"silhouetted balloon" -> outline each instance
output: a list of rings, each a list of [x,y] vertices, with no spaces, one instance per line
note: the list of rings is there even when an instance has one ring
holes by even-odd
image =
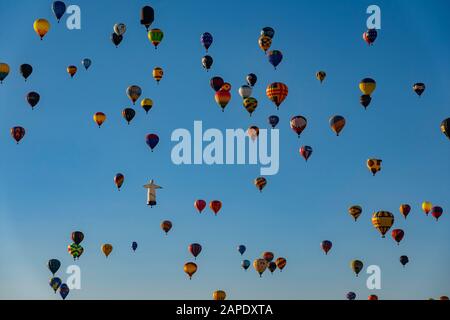
[[[50,279],[49,284],[51,286],[55,293],[56,293],[60,286],[61,286],[62,282],[62,280],[58,277],[54,277]]]
[[[425,90],[425,88],[426,88],[424,83],[415,83],[413,86],[413,91],[420,97]]]
[[[117,48],[119,44],[120,44],[123,39],[123,36],[121,35],[117,35],[114,31],[111,35],[111,40],[116,47]]]
[[[275,32],[273,28],[269,27],[265,27],[261,30],[260,35],[262,36],[266,36],[272,39],[274,36]]]
[[[196,260],[196,257],[200,254],[202,250],[202,246],[200,244],[196,243],[193,243],[188,246],[188,250],[194,257]]]
[[[371,99],[372,99],[370,95],[361,95],[360,100],[360,104],[366,109],[369,105],[371,101]]]
[[[126,108],[122,110],[122,115],[127,122],[129,124],[131,120],[135,117],[135,110],[131,108]]]
[[[65,300],[70,291],[70,290],[67,284],[64,283],[63,285],[62,283],[59,289],[60,293],[60,297],[61,296],[63,300]]]
[[[443,213],[443,209],[442,208],[438,206],[434,206],[431,210],[431,212],[432,216],[436,219],[436,222],[442,214]]]
[[[354,273],[355,273],[357,277],[358,275],[363,268],[363,262],[359,260],[353,260],[350,265]]]
[[[26,81],[28,77],[32,74],[33,70],[32,66],[28,64],[22,64],[20,67],[20,72],[23,77],[25,80]]]
[[[206,50],[207,53],[209,48],[213,42],[213,36],[208,32],[206,32],[202,34],[200,38],[201,43]]]
[[[84,234],[80,231],[75,231],[71,233],[71,238],[74,243],[78,245],[84,240]]]
[[[82,60],[82,64],[85,68],[87,71],[90,66],[91,66],[92,62],[89,58],[86,58]]]
[[[283,54],[278,50],[273,50],[268,52],[268,59],[270,63],[274,66],[274,69],[276,69],[276,68],[282,60],[283,58]]]
[[[29,92],[26,97],[26,99],[30,106],[31,106],[33,110],[34,108],[38,103],[40,99],[40,95],[36,92]]]
[[[440,127],[443,134],[444,133],[450,140],[450,118],[446,118],[448,119],[443,120]]]
[[[204,68],[208,71],[211,67],[213,63],[213,58],[211,56],[207,55],[205,55],[202,59],[202,64]]]
[[[276,126],[279,122],[279,117],[275,115],[272,115],[268,117],[268,121],[269,123],[272,127],[273,128],[277,127]]]
[[[325,240],[321,242],[321,247],[323,251],[324,251],[327,256],[328,253],[330,249],[331,251],[332,246],[332,242],[328,240]]]
[[[148,6],[143,6],[140,13],[140,23],[145,26],[147,31],[154,20],[154,11],[152,7]]]
[[[411,209],[411,207],[407,204],[402,204],[399,209],[400,213],[404,216],[405,220],[408,215]]]
[[[48,262],[48,268],[51,272],[54,275],[59,269],[61,265],[61,262],[59,260],[55,259],[50,259]]]
[[[241,263],[242,268],[245,270],[246,270],[250,267],[251,263],[249,260],[243,260]]]
[[[376,39],[377,37],[377,30],[375,29],[370,29],[363,33],[363,39],[368,45],[372,45]]]
[[[356,296],[357,295],[353,292],[349,292],[346,294],[346,298],[349,300],[355,300]]]
[[[409,260],[408,256],[404,255],[402,255],[399,260],[400,262],[403,266],[404,267],[409,261]]]
[[[238,248],[238,252],[242,255],[244,254],[246,250],[246,246],[244,245],[239,245]]]
[[[256,84],[257,80],[257,76],[255,74],[251,73],[247,75],[246,78],[247,83],[252,87]]]
[[[224,81],[221,77],[217,76],[216,76],[212,78],[211,77],[210,84],[211,88],[215,91],[219,91],[224,83]]]
[[[146,141],[147,145],[151,148],[152,153],[153,151],[153,150],[157,145],[159,141],[159,137],[155,134],[147,134],[146,137]]]
[[[132,244],[132,250],[135,251],[136,251],[136,250],[138,246],[137,242],[133,241]]]
[[[404,235],[404,231],[401,229],[394,229],[391,234],[393,239],[397,242],[398,246],[400,242],[403,239]]]
[[[173,225],[172,226],[172,222],[168,220],[164,220],[160,225],[161,229],[165,232],[166,236],[170,230],[171,230]]]
[[[66,11],[66,6],[64,2],[60,1],[54,1],[52,5],[52,9],[55,16],[58,22],[58,24],[60,20]]]
[[[10,129],[11,136],[13,137],[17,144],[19,143],[22,138],[23,138],[25,134],[25,130],[23,127],[17,126]]]

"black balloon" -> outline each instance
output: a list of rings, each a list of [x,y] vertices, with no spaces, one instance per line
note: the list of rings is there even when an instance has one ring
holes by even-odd
[[[117,35],[117,34],[113,32],[111,35],[111,40],[114,44],[117,47],[121,42],[123,38],[123,36],[121,35]]]
[[[28,77],[32,74],[33,69],[31,65],[27,64],[22,64],[20,67],[20,72],[23,77],[24,77],[25,81],[26,81]]]

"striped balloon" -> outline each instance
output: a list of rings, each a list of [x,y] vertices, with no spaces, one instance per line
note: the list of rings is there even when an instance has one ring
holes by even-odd
[[[284,84],[280,82],[276,82],[271,84],[266,88],[266,94],[269,99],[273,102],[274,102],[277,108],[278,109],[281,103],[284,101],[288,94],[288,87]]]
[[[372,223],[375,228],[380,232],[383,238],[384,238],[387,231],[391,228],[393,224],[395,219],[393,214],[387,211],[380,211],[373,213],[372,219]]]

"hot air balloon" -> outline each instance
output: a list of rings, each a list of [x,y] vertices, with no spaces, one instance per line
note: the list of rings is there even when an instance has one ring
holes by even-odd
[[[272,127],[274,129],[279,122],[279,117],[275,115],[272,115],[268,117],[268,121],[269,123]]]
[[[194,202],[194,206],[198,211],[200,213],[203,211],[206,206],[206,202],[203,200],[199,199]]]
[[[218,290],[213,292],[213,300],[215,300],[219,301],[224,300],[226,299],[226,295],[225,291],[221,290]]]
[[[380,159],[376,159],[372,158],[367,160],[367,166],[368,168],[372,173],[374,177],[376,173],[381,170],[381,164],[382,160]]]
[[[283,54],[278,50],[271,50],[273,51],[269,51],[267,55],[269,61],[274,67],[275,70],[276,68],[282,60],[283,58]]]
[[[108,255],[109,256],[113,249],[113,246],[110,244],[103,244],[101,247],[102,252],[103,252],[107,259]]]
[[[141,102],[141,106],[146,112],[147,114],[150,109],[151,109],[153,105],[153,101],[152,100],[148,98],[144,98]]]
[[[102,112],[96,112],[93,117],[93,119],[97,124],[99,127],[100,128],[102,124],[103,124],[106,119],[106,115]]]
[[[251,96],[252,92],[252,87],[248,85],[244,85],[240,87],[238,91],[240,96],[244,99],[245,99]]]
[[[136,113],[134,109],[130,108],[126,108],[122,110],[122,115],[123,117],[127,122],[129,124],[133,118],[134,118]]]
[[[354,218],[355,222],[356,222],[359,216],[361,215],[362,211],[362,210],[361,206],[357,205],[353,205],[355,206],[351,206],[348,210],[349,214]]]
[[[134,105],[137,100],[138,100],[142,93],[142,91],[140,87],[136,85],[131,85],[126,89],[126,93],[128,97],[132,102]]]
[[[140,15],[140,23],[145,26],[147,31],[154,20],[154,11],[152,7],[148,6],[144,6],[141,10]]]
[[[71,238],[74,243],[78,245],[84,240],[84,234],[80,231],[75,231],[71,233]]]
[[[368,300],[378,300],[378,296],[373,294],[374,295],[369,295]]]
[[[434,206],[431,210],[431,212],[432,216],[436,219],[436,222],[442,214],[443,213],[443,209],[442,208],[438,206]]]
[[[31,65],[27,64],[22,64],[20,67],[20,73],[26,81],[28,77],[32,74],[33,69]]]
[[[276,82],[271,84],[266,88],[266,94],[269,99],[276,105],[277,109],[279,109],[280,104],[284,101],[288,94],[288,87],[284,84],[280,82]]]
[[[372,45],[376,39],[377,37],[377,30],[375,29],[368,29],[367,31],[363,33],[363,39],[368,45]]]
[[[215,100],[217,104],[221,107],[223,113],[225,108],[231,99],[231,95],[229,91],[221,90],[220,90],[215,93]]]
[[[413,86],[413,91],[420,97],[425,90],[425,84],[423,83],[415,83]]]
[[[153,150],[157,145],[159,141],[159,137],[155,134],[147,134],[146,137],[146,143],[150,148],[153,153]]]
[[[37,105],[40,99],[40,95],[36,92],[29,92],[26,97],[26,98],[27,101],[33,110],[36,105]]]
[[[224,83],[224,81],[221,77],[217,76],[210,78],[210,85],[213,90],[217,92],[218,91],[219,91]]]
[[[422,204],[422,210],[426,213],[424,214],[428,215],[432,208],[432,203],[427,201],[424,201]]]
[[[163,38],[164,34],[162,30],[158,29],[151,29],[148,33],[148,38],[154,46],[156,50],[158,45],[159,45]]]
[[[42,40],[45,35],[46,35],[50,28],[50,23],[45,19],[38,19],[34,21],[33,28],[40,38]]]
[[[372,99],[370,95],[361,95],[360,100],[360,104],[366,109],[369,105],[371,101],[371,99]]]
[[[202,250],[202,246],[200,244],[196,243],[193,243],[188,246],[188,251],[194,256],[194,260],[200,254]]]
[[[120,189],[124,181],[124,175],[120,173],[117,173],[114,177],[114,182],[120,192]]]
[[[238,252],[242,255],[245,253],[246,249],[245,245],[239,245],[238,248]]]
[[[137,242],[133,241],[132,243],[132,247],[131,245],[133,251],[135,252],[138,246]]]
[[[73,65],[71,65],[67,67],[67,72],[70,76],[72,79],[73,77],[76,73],[77,71],[77,67]]]
[[[400,212],[404,217],[406,219],[411,209],[411,207],[407,204],[401,204],[399,210]]]
[[[250,85],[252,87],[256,84],[257,80],[257,76],[255,74],[251,73],[246,76],[246,80],[249,86]]]
[[[321,83],[322,83],[326,77],[326,72],[324,71],[319,71],[316,73],[316,77],[320,82]]]
[[[397,242],[398,246],[400,242],[403,239],[404,235],[404,231],[401,229],[394,229],[391,234],[393,239]]]
[[[401,255],[403,256],[400,256],[399,260],[400,262],[403,266],[403,267],[409,262],[409,258],[405,255]]]
[[[258,38],[258,44],[261,50],[262,50],[266,53],[269,48],[270,48],[272,43],[272,39],[269,37],[262,35]]]
[[[50,259],[47,264],[48,268],[54,277],[55,274],[59,269],[61,265],[61,262],[59,260],[55,259]]]
[[[447,296],[440,296],[439,299],[441,301],[448,301],[449,299],[449,297]]]
[[[243,105],[244,107],[250,115],[251,116],[253,112],[254,112],[258,105],[258,101],[254,98],[253,97],[249,97],[243,100]]]
[[[250,137],[252,141],[255,141],[259,135],[259,128],[256,126],[252,126],[248,128],[247,133],[249,137]]]
[[[189,279],[192,279],[193,274],[197,271],[197,266],[196,264],[192,262],[189,262],[184,265],[184,272],[189,275]]]
[[[119,44],[120,44],[123,39],[123,36],[121,35],[117,35],[114,31],[111,35],[111,40],[116,47],[117,48]]]
[[[58,277],[54,277],[50,279],[49,284],[51,286],[55,293],[56,293],[60,286],[61,286],[62,282],[62,280]]]
[[[379,211],[372,214],[372,223],[375,228],[380,232],[383,238],[385,237],[386,232],[390,229],[394,222],[394,215],[391,213],[387,211]]]
[[[260,35],[262,36],[266,36],[272,39],[274,36],[275,32],[273,28],[269,27],[265,27],[261,30]]]
[[[159,67],[155,67],[152,72],[152,75],[154,79],[155,79],[158,84],[159,84],[159,82],[162,78],[164,73],[162,68]]]
[[[364,78],[359,84],[359,88],[364,95],[368,95],[370,96],[372,94],[376,87],[376,81],[370,78]]]
[[[290,122],[290,126],[293,131],[300,137],[300,135],[306,127],[307,125],[307,119],[304,117],[299,115],[291,118]]]
[[[352,260],[350,264],[351,268],[356,275],[357,276],[363,268],[363,262],[359,260]]]
[[[271,261],[270,263],[269,261],[268,268],[271,273],[272,275],[273,273],[277,268],[277,266],[275,262]]]
[[[10,131],[12,137],[13,137],[17,144],[19,143],[22,138],[23,138],[25,134],[25,130],[24,128],[19,126],[14,126],[16,127],[11,128]]]
[[[213,63],[213,58],[211,56],[207,55],[206,54],[203,58],[202,56],[202,62],[203,68],[205,68],[208,72],[211,67]]]
[[[71,243],[73,244],[68,245],[68,250],[69,254],[73,257],[74,260],[79,259],[80,255],[81,256],[84,251],[83,247],[80,245],[75,243]]]
[[[327,254],[332,247],[332,242],[328,240],[325,240],[321,242],[321,246],[322,250],[325,252],[326,256]]]
[[[82,64],[85,68],[85,70],[89,70],[87,69],[91,66],[92,62],[89,58],[84,58],[81,63],[82,63]]]
[[[277,266],[280,271],[281,272],[286,265],[287,261],[285,258],[280,257],[278,258],[277,258],[275,262]]]
[[[444,133],[450,140],[450,118],[446,118],[448,119],[443,120],[440,126],[442,133]]]
[[[331,129],[335,132],[338,137],[339,135],[339,134],[342,130],[344,127],[346,122],[344,117],[337,115],[332,117],[331,117],[329,121]]]
[[[161,229],[165,232],[166,236],[171,229],[172,227],[172,222],[168,220],[163,220],[160,225]]]
[[[52,5],[52,9],[55,16],[59,24],[60,20],[66,11],[66,6],[64,2],[60,1],[54,1]]]
[[[268,262],[264,259],[260,258],[261,259],[255,259],[253,263],[253,267],[259,274],[261,278],[264,271],[265,271],[268,266]]]
[[[311,155],[313,151],[312,147],[308,146],[302,146],[299,151],[302,157],[307,161]]]
[[[266,178],[262,177],[259,177],[255,179],[254,182],[255,185],[260,192],[262,192],[262,189],[266,186],[267,182]]]
[[[123,36],[125,34],[126,30],[126,25],[123,23],[118,23],[114,25],[113,28],[114,33],[118,35],[119,36]]]
[[[213,41],[213,36],[208,32],[206,32],[202,34],[200,38],[201,43],[206,50],[207,53],[209,48],[212,45]]]
[[[217,214],[221,209],[222,205],[221,201],[217,200],[214,200],[210,202],[209,206],[212,211],[213,211],[216,216]]]
[[[243,260],[241,263],[242,268],[245,270],[246,270],[250,267],[251,263],[249,260]]]
[[[61,296],[63,300],[65,300],[70,291],[70,290],[67,284],[64,283],[63,285],[62,283],[59,289],[60,295]]]
[[[349,300],[355,300],[356,296],[357,295],[353,292],[349,292],[346,294],[346,298]]]
[[[8,75],[10,71],[10,68],[8,64],[4,63],[0,63],[0,83],[4,82],[3,81]]]
[[[262,257],[264,259],[269,263],[270,262],[274,259],[274,255],[273,252],[265,251],[267,252],[263,252]]]

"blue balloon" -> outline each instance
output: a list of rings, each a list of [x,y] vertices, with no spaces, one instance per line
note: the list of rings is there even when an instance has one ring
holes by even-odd
[[[154,147],[155,148],[159,141],[159,137],[155,134],[148,134],[146,137],[146,141],[147,145],[151,148],[152,152],[153,152]]]
[[[243,245],[239,245],[238,248],[239,253],[242,255],[244,255],[242,254],[246,251],[246,247]]]
[[[202,34],[200,39],[203,46],[204,46],[206,50],[207,52],[209,48],[213,42],[213,36],[208,32],[206,32]]]
[[[90,59],[86,58],[82,60],[82,65],[85,67],[86,71],[90,66],[92,62]]]
[[[250,264],[251,264],[249,260],[243,260],[241,264],[241,266],[245,269],[243,270],[247,270],[250,266]]]
[[[65,283],[61,285],[59,289],[60,293],[60,297],[61,296],[64,301],[65,299],[69,293],[70,291],[70,290],[67,284],[66,285]]]
[[[270,63],[273,65],[275,69],[282,60],[283,56],[281,52],[282,51],[277,50],[273,50],[268,53],[268,58]]]
[[[354,300],[356,298],[356,294],[353,292],[348,292],[346,296],[348,300]]]
[[[268,121],[269,123],[272,127],[273,128],[277,127],[276,126],[279,122],[279,117],[275,115],[272,115],[268,117]]]
[[[61,18],[64,14],[66,10],[66,6],[64,2],[60,1],[54,1],[52,5],[52,9],[56,18],[57,18],[58,22],[58,24]]]
[[[60,287],[62,283],[62,281],[61,279],[57,277],[54,277],[50,279],[49,284],[51,286],[55,293],[55,295],[57,291]]]
[[[132,250],[135,251],[136,250],[138,246],[137,242],[133,241],[135,242],[132,242]]]

